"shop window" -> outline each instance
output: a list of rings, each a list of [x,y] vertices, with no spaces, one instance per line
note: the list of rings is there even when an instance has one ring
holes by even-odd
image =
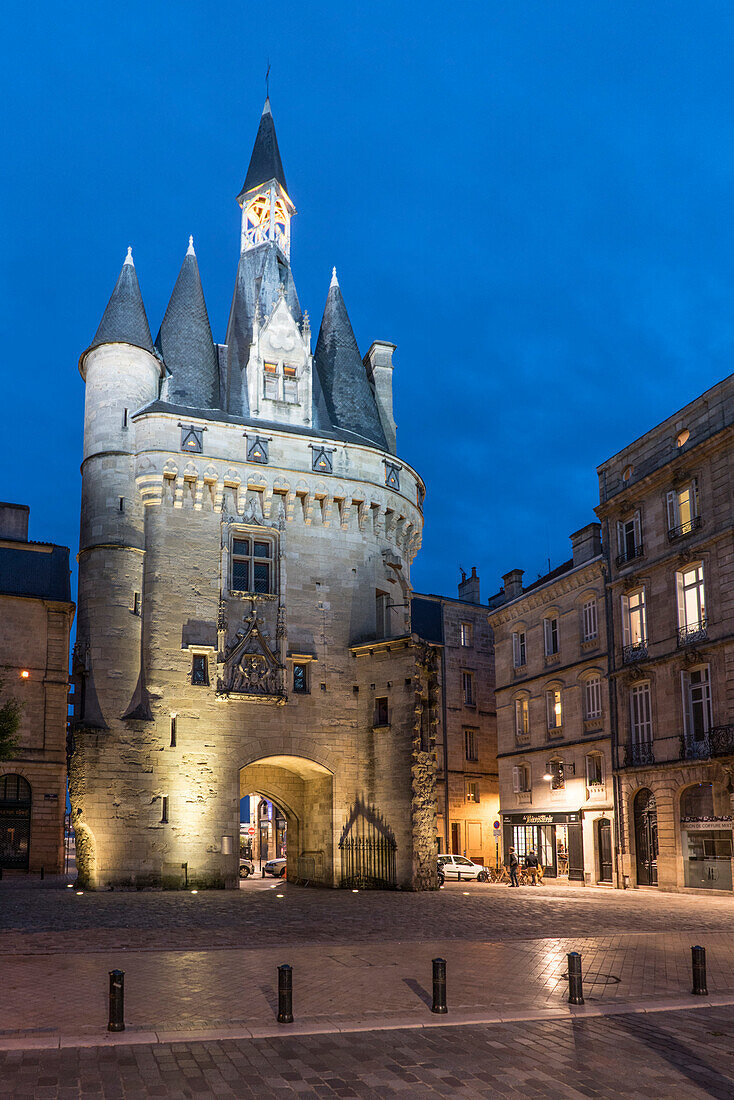
[[[713,789],[711,784],[699,784],[686,788],[681,795],[681,819],[701,819],[712,818],[714,814]]]

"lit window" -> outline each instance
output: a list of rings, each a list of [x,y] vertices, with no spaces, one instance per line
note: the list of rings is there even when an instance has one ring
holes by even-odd
[[[466,802],[479,803],[480,799],[479,788],[478,782],[474,781],[467,781],[466,786]]]
[[[690,436],[690,432],[688,429],[684,429],[676,436],[676,446],[681,449],[687,442]]]
[[[641,650],[645,648],[647,642],[645,590],[642,588],[634,592],[622,596],[623,647],[627,650]]]
[[[284,400],[289,403],[298,403],[298,384],[296,368],[294,366],[284,365],[283,369],[284,377]]]
[[[547,715],[547,726],[549,731],[556,731],[562,729],[562,695],[560,687],[546,691]]]
[[[617,523],[618,550],[617,565],[621,565],[631,561],[642,555],[641,520],[639,511],[628,519]]]
[[[595,597],[584,603],[582,608],[583,618],[583,641],[586,642],[597,638],[598,634],[597,601]]]
[[[473,644],[473,624],[470,622],[462,622],[460,626],[460,642],[462,647],[471,647]]]
[[[475,705],[474,673],[467,671],[462,671],[462,684],[464,703],[464,705]]]
[[[515,731],[517,737],[523,737],[529,733],[529,701],[527,697],[520,697],[515,700]]]
[[[269,540],[248,537],[233,537],[232,546],[231,591],[244,592],[258,594],[270,594],[273,590],[273,543]]]
[[[563,761],[555,759],[548,762],[547,769],[547,774],[551,775],[550,784],[552,790],[560,790],[565,788],[565,771]]]
[[[277,364],[270,362],[263,362],[264,380],[264,398],[272,400],[277,400],[278,396],[278,383]]]
[[[557,616],[551,616],[543,620],[544,630],[544,637],[545,655],[550,656],[558,654],[559,650],[559,622]]]
[[[698,522],[699,512],[698,483],[695,477],[691,482],[679,489],[668,491],[667,498],[669,537],[674,538],[688,534],[701,524]]]
[[[602,713],[602,682],[600,676],[592,676],[584,682],[584,716],[587,720],[600,718]]]
[[[518,631],[512,633],[513,655],[513,664],[515,668],[520,668],[526,665],[526,635],[524,631]]]
[[[682,642],[698,639],[707,627],[703,568],[702,564],[698,563],[676,573],[679,637]]]

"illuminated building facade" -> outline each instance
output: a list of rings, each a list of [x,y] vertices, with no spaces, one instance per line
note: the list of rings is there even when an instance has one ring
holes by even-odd
[[[73,737],[70,788],[80,876],[89,886],[164,884],[237,885],[240,796],[256,795],[273,802],[287,821],[288,876],[307,882],[424,888],[435,884],[435,736],[438,710],[437,651],[410,634],[410,565],[421,543],[424,485],[416,472],[396,454],[392,400],[393,344],[377,341],[361,358],[334,270],[314,350],[309,320],[300,305],[290,263],[293,204],[287,188],[270,107],[266,101],[243,189],[240,254],[225,343],[213,342],[192,240],[154,343],[130,252],[94,339],[79,361],[86,391]]]

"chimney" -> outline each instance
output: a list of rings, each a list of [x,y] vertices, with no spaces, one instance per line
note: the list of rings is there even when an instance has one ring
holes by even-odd
[[[513,569],[503,576],[503,580],[506,602],[522,595],[524,570],[520,569]]]
[[[475,566],[472,566],[471,576],[468,578],[462,569],[462,579],[458,587],[458,598],[467,602],[479,604],[481,602],[480,597],[480,580],[477,574]]]
[[[392,356],[396,345],[382,341],[374,341],[363,360],[368,378],[373,386],[380,419],[390,452],[396,454],[396,426],[393,413],[392,375],[393,369]]]
[[[0,502],[0,538],[16,541],[28,542],[29,506],[9,503]]]
[[[601,543],[601,525],[596,522],[592,522],[571,535],[573,559],[573,565],[578,566],[601,555],[602,550]]]

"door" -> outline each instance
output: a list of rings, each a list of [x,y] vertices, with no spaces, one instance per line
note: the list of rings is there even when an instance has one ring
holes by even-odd
[[[636,848],[637,884],[644,886],[657,886],[657,857],[658,853],[657,816],[655,797],[649,789],[643,788],[636,795],[634,801],[634,823]]]
[[[599,819],[597,823],[597,835],[599,870],[599,882],[612,883],[613,879],[612,874],[613,869],[612,856],[611,823],[606,819]]]
[[[569,880],[583,881],[584,877],[582,825],[578,824],[569,824],[567,827],[568,845],[568,874]]]
[[[31,812],[31,787],[22,775],[8,774],[0,777],[0,868],[29,869],[30,820]]]
[[[455,822],[451,824],[451,852],[456,855],[461,854],[461,840],[460,823]]]

